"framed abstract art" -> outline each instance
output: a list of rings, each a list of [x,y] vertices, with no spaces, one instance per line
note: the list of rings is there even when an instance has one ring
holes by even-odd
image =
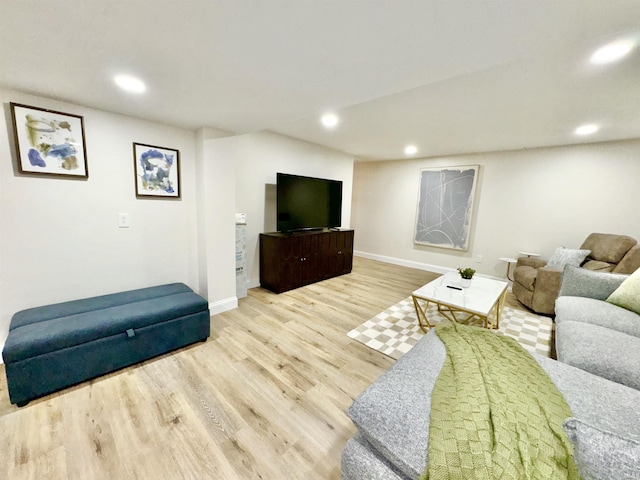
[[[420,173],[419,194],[417,208],[414,240],[415,244],[439,247],[464,251],[468,249],[474,202],[475,191],[479,169],[478,165],[469,166],[428,168],[422,169]]]
[[[12,115],[14,134],[16,142],[17,162],[20,173],[27,174],[48,175],[62,177],[88,178],[88,171],[83,117],[71,114],[19,104],[10,102]]]
[[[133,143],[134,155],[134,165],[136,197],[141,198],[147,197],[170,198],[180,198],[180,182],[179,159],[179,150],[137,143]]]

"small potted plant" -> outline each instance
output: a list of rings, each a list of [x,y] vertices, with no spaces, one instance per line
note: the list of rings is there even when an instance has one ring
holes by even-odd
[[[461,283],[463,287],[467,287],[470,286],[471,280],[476,271],[476,270],[473,269],[468,267],[466,268],[462,268],[461,267],[457,268],[457,270],[460,275],[461,279]]]

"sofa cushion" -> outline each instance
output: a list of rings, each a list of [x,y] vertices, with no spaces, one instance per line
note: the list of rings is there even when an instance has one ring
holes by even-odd
[[[562,284],[559,293],[559,297],[564,296],[587,297],[594,299],[604,300],[617,288],[618,288],[627,277],[626,275],[616,274],[605,272],[596,272],[568,265],[564,268]]]
[[[637,270],[620,285],[606,300],[608,302],[636,313],[640,315],[640,270]]]
[[[637,439],[629,438],[604,430],[572,417],[566,420],[563,426],[574,446],[574,458],[579,469],[581,477],[585,480],[607,479],[626,480],[637,480],[640,469],[640,443]]]
[[[586,323],[608,328],[636,337],[640,337],[640,319],[637,314],[607,302],[584,297],[560,296],[556,301],[556,317],[555,319],[557,327],[567,321]]]
[[[601,428],[627,436],[639,435],[640,429],[640,391],[621,384],[616,383],[569,365],[538,354],[533,354],[536,359],[547,373],[563,395],[575,417]]]
[[[621,235],[597,233],[591,233],[585,240],[580,249],[586,249],[591,251],[590,258],[596,260],[617,264],[633,246],[637,244],[637,241],[631,237]]]
[[[558,247],[547,263],[546,267],[548,268],[562,270],[565,265],[569,265],[580,266],[591,252],[590,250],[582,249],[570,249],[563,247]]]
[[[119,306],[174,294],[192,292],[190,288],[182,283],[173,283],[99,296],[49,305],[42,307],[29,308],[16,313],[12,318],[10,325],[10,330],[24,326],[57,318],[70,316],[107,308]]]
[[[589,260],[581,266],[588,270],[606,272],[611,272],[615,268],[615,264],[613,264],[606,262],[595,260]]]
[[[563,320],[556,328],[556,348],[558,360],[612,381],[640,390],[640,338],[600,326],[586,323]]]
[[[383,456],[408,478],[418,478],[426,468],[431,404],[431,393],[445,358],[446,354],[444,345],[436,335],[435,330],[431,330],[408,352],[366,390],[358,396],[348,410],[348,414],[364,438]]]
[[[401,476],[389,462],[377,453],[373,447],[363,438],[361,434],[357,433],[346,444],[342,451],[341,464],[341,480],[360,480],[365,479],[388,480],[404,480],[408,477]]]

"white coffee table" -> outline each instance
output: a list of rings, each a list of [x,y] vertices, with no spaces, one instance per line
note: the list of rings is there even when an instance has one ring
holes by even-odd
[[[428,320],[426,312],[430,303],[436,303],[439,313],[452,322],[467,323],[476,323],[480,322],[483,327],[497,329],[505,301],[508,283],[503,281],[495,280],[475,275],[471,282],[469,287],[461,287],[461,279],[457,273],[453,272],[444,275],[413,292],[412,297],[420,327],[424,333],[433,326]]]

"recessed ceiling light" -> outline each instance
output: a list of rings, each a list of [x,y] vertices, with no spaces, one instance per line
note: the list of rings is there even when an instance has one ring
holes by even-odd
[[[574,133],[577,135],[584,136],[592,134],[596,132],[599,128],[597,125],[593,124],[586,124],[576,128],[576,129]]]
[[[132,93],[142,93],[146,91],[146,85],[142,81],[135,77],[128,75],[118,75],[114,77],[115,83],[121,88],[126,91]]]
[[[417,153],[417,147],[414,145],[407,145],[404,150],[404,153],[407,155],[413,155]]]
[[[634,42],[627,40],[619,41],[613,42],[602,47],[595,51],[590,58],[590,62],[597,65],[604,64],[616,61],[624,57],[631,51],[634,46]]]
[[[324,114],[321,118],[321,122],[325,128],[331,129],[336,127],[339,121],[339,119],[337,115],[332,113],[326,113],[328,114]]]

